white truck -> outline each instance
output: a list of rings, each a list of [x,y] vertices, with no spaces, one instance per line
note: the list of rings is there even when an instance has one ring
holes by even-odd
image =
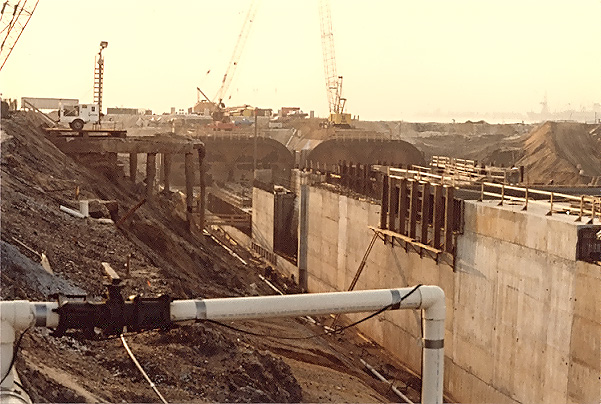
[[[59,105],[59,123],[67,123],[74,131],[81,131],[85,123],[98,123],[100,120],[100,112],[97,104],[88,104],[66,105]]]

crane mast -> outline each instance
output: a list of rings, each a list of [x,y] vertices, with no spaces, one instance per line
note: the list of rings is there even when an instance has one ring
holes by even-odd
[[[342,87],[343,77],[337,74],[334,42],[333,35],[330,4],[329,0],[319,0],[319,7],[321,35],[325,79],[329,110],[330,111],[328,122],[331,125],[341,127],[350,127],[350,114],[344,113],[346,99],[342,97]]]
[[[253,0],[248,10],[240,33],[227,68],[222,80],[221,86],[216,95],[214,100],[220,105],[226,95],[233,78],[235,72],[250,31],[251,26],[255,16],[258,6],[258,0]]]

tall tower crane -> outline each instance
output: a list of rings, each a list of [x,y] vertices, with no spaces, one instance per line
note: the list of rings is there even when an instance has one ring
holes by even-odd
[[[329,113],[328,124],[337,127],[346,128],[350,128],[351,119],[351,115],[344,112],[346,102],[346,98],[342,98],[342,87],[343,77],[337,74],[335,52],[331,16],[330,4],[329,0],[319,0],[319,7],[322,47],[327,96],[328,96]]]
[[[2,3],[0,11],[0,71],[1,71],[22,33],[32,16],[38,4],[39,0],[28,3],[28,0],[13,2],[13,5],[7,0]]]

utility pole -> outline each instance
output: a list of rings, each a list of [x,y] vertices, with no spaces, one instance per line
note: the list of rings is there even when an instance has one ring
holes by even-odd
[[[103,84],[104,60],[102,55],[102,51],[108,46],[108,41],[100,41],[100,48],[97,59],[94,74],[94,103],[98,105],[99,111],[99,120],[98,124],[100,124],[102,115],[102,106]]]

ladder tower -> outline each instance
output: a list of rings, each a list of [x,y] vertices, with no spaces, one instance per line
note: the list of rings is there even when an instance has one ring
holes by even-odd
[[[104,41],[100,41],[100,49],[96,59],[94,74],[94,103],[98,105],[99,111],[99,123],[102,116],[102,107],[103,85],[104,61],[102,54],[102,51],[108,46],[108,42]]]

